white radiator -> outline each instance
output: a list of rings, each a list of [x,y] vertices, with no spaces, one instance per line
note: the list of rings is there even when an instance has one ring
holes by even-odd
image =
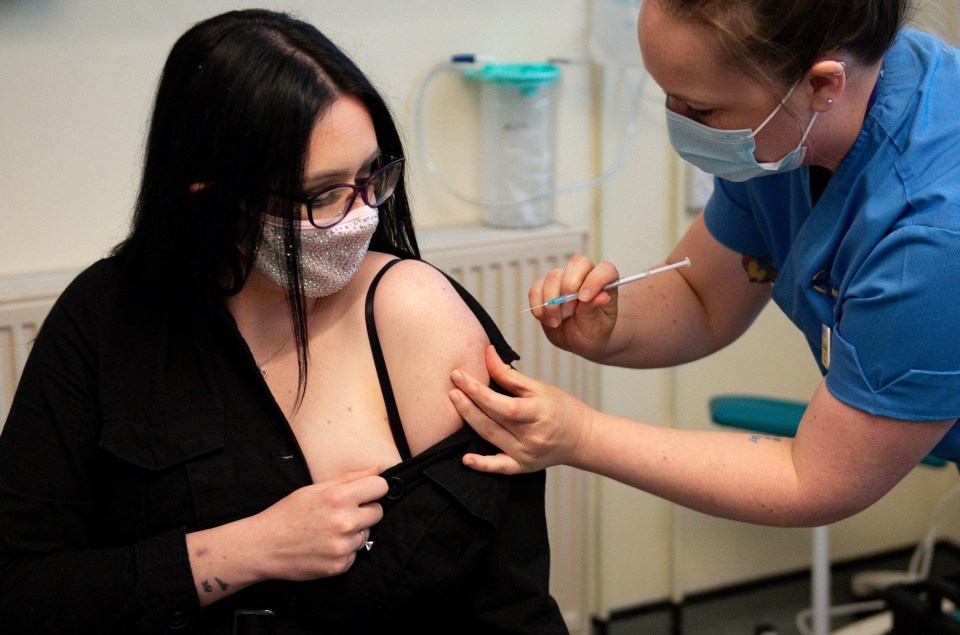
[[[41,323],[58,295],[77,272],[72,270],[0,278],[0,430],[7,417],[14,392],[32,343]]]
[[[590,403],[593,391],[591,366],[583,359],[554,347],[547,341],[535,319],[522,311],[529,306],[527,292],[532,283],[553,268],[562,266],[572,254],[590,254],[589,234],[586,229],[555,226],[525,230],[464,227],[423,230],[418,233],[423,258],[451,275],[476,297],[495,321],[520,358],[513,366],[525,374],[551,383]],[[547,517],[552,556],[551,589],[561,608],[572,635],[585,635],[591,631],[590,616],[595,609],[596,573],[594,569],[596,549],[595,477],[569,467],[559,466],[548,469],[547,492]]]
[[[589,235],[586,229],[554,226],[526,230],[465,227],[418,231],[424,259],[452,275],[482,303],[521,359],[513,365],[523,373],[549,382],[590,402],[592,390],[591,372],[587,361],[551,346],[532,317],[521,311],[528,306],[526,293],[533,282],[554,267],[562,266],[571,255],[589,252]],[[551,589],[561,608],[572,635],[587,635],[590,631],[590,616],[595,607],[595,477],[565,466],[548,469],[547,514],[552,556]],[[36,332],[56,297],[77,271],[0,278],[0,428],[5,421],[17,382]]]

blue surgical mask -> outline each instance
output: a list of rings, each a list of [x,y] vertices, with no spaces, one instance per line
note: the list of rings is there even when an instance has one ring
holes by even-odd
[[[666,109],[669,138],[673,147],[682,158],[704,171],[728,180],[740,182],[759,176],[790,171],[801,166],[806,150],[803,145],[819,113],[814,113],[796,148],[777,162],[759,163],[754,156],[755,146],[755,137],[780,110],[795,88],[796,83],[774,110],[756,129],[724,130],[712,128]]]

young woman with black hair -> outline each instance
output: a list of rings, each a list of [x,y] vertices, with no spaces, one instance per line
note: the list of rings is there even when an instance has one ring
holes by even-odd
[[[464,469],[463,454],[494,451],[465,424],[447,397],[452,369],[463,366],[484,377],[483,349],[492,342],[506,363],[516,358],[487,315],[454,281],[419,259],[404,182],[404,155],[398,131],[382,98],[355,64],[314,27],[286,14],[251,9],[222,14],[194,25],[174,44],[159,82],[132,231],[110,256],[84,270],[58,299],[36,338],[0,439],[0,622],[5,633],[230,633],[247,619],[269,619],[278,633],[291,633],[567,633],[549,589],[549,555],[544,508],[544,472],[513,480]]]

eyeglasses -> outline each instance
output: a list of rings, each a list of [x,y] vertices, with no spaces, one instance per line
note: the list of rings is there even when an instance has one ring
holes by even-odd
[[[358,194],[366,205],[375,208],[385,203],[393,194],[401,176],[404,158],[396,158],[376,170],[368,177],[359,181],[355,184],[338,184],[329,186],[308,197],[274,190],[269,190],[274,195],[306,205],[308,221],[314,226],[321,229],[332,227],[342,220],[352,208]]]

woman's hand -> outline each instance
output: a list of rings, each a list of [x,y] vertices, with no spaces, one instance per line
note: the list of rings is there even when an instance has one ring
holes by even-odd
[[[372,468],[364,471],[350,472],[296,490],[255,517],[262,528],[267,548],[265,563],[274,569],[269,579],[307,580],[342,574],[353,564],[358,551],[372,535],[371,527],[382,519],[383,511],[377,500],[387,493],[387,482],[377,475],[379,470]]]
[[[503,454],[488,456],[466,454],[463,459],[465,465],[484,472],[511,474],[536,471],[552,465],[564,464],[575,465],[577,452],[589,439],[593,410],[569,394],[546,383],[526,377],[501,361],[491,345],[486,352],[486,363],[492,379],[516,397],[502,395],[463,371],[454,371],[451,377],[458,389],[451,391],[450,397],[462,417],[484,438],[502,450]]]
[[[530,306],[535,307],[554,298],[574,292],[579,293],[579,299],[552,306],[545,306],[533,309],[532,314],[540,322],[546,336],[555,346],[590,358],[596,352],[605,350],[617,320],[617,290],[604,291],[603,287],[619,277],[618,269],[609,262],[602,262],[596,265],[585,256],[573,256],[564,267],[552,270],[544,277],[533,284],[528,293]]]
[[[376,467],[365,470],[346,473],[324,481],[298,489],[256,515],[219,526],[187,534],[186,539],[189,558],[201,606],[206,606],[248,586],[264,580],[309,580],[341,574],[348,570],[367,541],[377,539],[370,528],[382,519],[383,511],[377,500],[386,494],[388,486]]]

